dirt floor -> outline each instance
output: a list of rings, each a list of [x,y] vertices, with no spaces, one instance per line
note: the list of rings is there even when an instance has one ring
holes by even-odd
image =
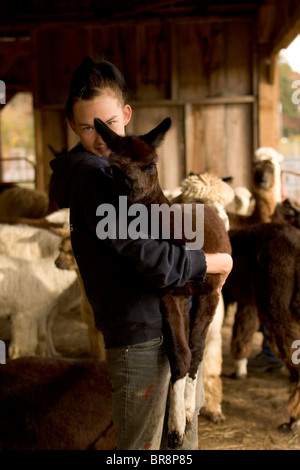
[[[230,377],[234,370],[234,364],[229,351],[229,347],[231,335],[233,318],[229,318],[224,322],[223,331],[223,372],[222,376],[223,388],[223,412],[226,419],[222,424],[215,424],[200,415],[199,422],[199,449],[204,450],[300,450],[300,433],[290,434],[281,433],[278,429],[279,425],[289,420],[287,411],[288,389],[288,382],[285,370],[278,370],[270,372],[262,372],[258,370],[250,369],[248,373],[248,378],[243,380],[236,380]],[[75,311],[73,316],[66,329],[66,318],[58,316],[55,326],[55,343],[59,351],[64,355],[76,357],[86,355],[88,342],[86,326],[81,322],[79,313]],[[262,333],[256,333],[251,356],[254,356],[261,351]]]
[[[288,421],[287,407],[288,391],[288,384],[286,372],[282,370],[270,372],[263,372],[253,369],[249,371],[248,378],[243,380],[236,380],[230,377],[234,370],[234,364],[229,352],[229,348],[232,326],[232,319],[228,318],[224,323],[223,330],[223,372],[222,376],[223,388],[223,412],[226,419],[222,424],[215,424],[200,415],[199,420],[199,449],[204,450],[300,450],[300,433],[284,434],[278,430],[278,425]],[[88,345],[87,327],[82,323],[79,312],[75,309],[66,316],[59,314],[54,324],[54,342],[59,353],[66,357],[87,357]],[[260,352],[262,338],[261,333],[256,333],[251,357]]]
[[[248,375],[246,379],[236,380],[231,377],[234,370],[234,364],[229,350],[233,319],[228,319],[224,321],[223,332],[223,370],[222,374],[223,392],[223,403],[222,407],[226,420],[220,424],[213,424],[200,415],[199,424],[199,448],[203,450],[300,450],[300,433],[283,433],[277,429],[279,425],[290,420],[287,411],[288,389],[287,373],[284,369],[265,372],[255,369],[248,369]],[[253,357],[261,351],[262,333],[255,333],[251,357]]]

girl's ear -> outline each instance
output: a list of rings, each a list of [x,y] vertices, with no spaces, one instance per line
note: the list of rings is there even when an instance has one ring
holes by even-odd
[[[75,127],[75,125],[73,121],[72,120],[68,120],[68,121],[70,125],[70,126],[75,133],[77,134]]]
[[[126,126],[129,122],[131,118],[132,114],[132,109],[130,105],[126,104],[123,109],[124,122],[124,126]]]

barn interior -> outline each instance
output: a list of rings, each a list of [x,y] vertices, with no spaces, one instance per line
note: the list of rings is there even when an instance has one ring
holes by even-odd
[[[57,151],[74,146],[76,137],[65,121],[65,105],[71,75],[86,54],[94,58],[104,57],[116,64],[125,76],[129,87],[134,116],[127,132],[145,132],[167,116],[172,118],[172,128],[160,157],[160,176],[163,188],[172,189],[190,172],[212,171],[220,177],[233,177],[233,185],[251,186],[250,169],[254,150],[265,145],[277,149],[279,134],[278,111],[278,77],[277,62],[279,49],[287,47],[299,32],[300,5],[296,0],[254,0],[245,2],[220,0],[158,1],[145,1],[142,6],[138,1],[123,2],[114,0],[102,2],[92,1],[9,1],[2,2],[0,24],[0,78],[6,85],[6,104],[19,91],[30,91],[33,95],[36,158],[35,165],[36,188],[47,191],[50,175],[48,162],[53,158],[49,145]]]
[[[125,76],[129,90],[133,116],[127,128],[128,133],[145,133],[167,117],[172,117],[172,126],[159,153],[158,170],[163,189],[174,190],[188,174],[209,172],[221,178],[229,178],[232,188],[240,187],[253,188],[252,167],[256,149],[267,146],[277,151],[280,134],[278,57],[280,50],[287,47],[300,32],[300,2],[296,0],[146,0],[109,0],[3,0],[0,9],[0,107],[1,112],[19,93],[28,92],[32,95],[34,128],[34,152],[32,186],[48,196],[51,173],[49,163],[56,152],[71,148],[79,141],[66,119],[65,105],[73,72],[86,56],[106,59],[114,63]],[[31,388],[31,378],[44,377],[43,363],[31,362],[21,357],[20,367],[5,370],[0,364],[0,396],[0,448],[29,448],[40,449],[44,446],[67,449],[114,449],[116,436],[111,423],[111,401],[109,385],[103,377],[103,369],[89,369],[88,382],[84,364],[72,360],[90,359],[88,325],[82,320],[80,301],[82,294],[73,271],[66,283],[73,289],[77,304],[47,320],[53,328],[54,349],[49,354],[54,367],[41,386]],[[233,316],[223,323],[223,409],[226,421],[199,421],[199,448],[210,450],[219,449],[299,449],[299,435],[283,436],[275,429],[279,422],[287,421],[286,373],[278,371],[273,375],[258,376],[249,374],[249,382],[241,381],[237,386],[231,379],[233,364],[230,350]],[[24,289],[44,296],[44,280],[51,271],[42,271],[38,284],[29,284],[34,277],[23,260],[17,279],[24,275],[28,284],[17,292],[20,299]],[[8,353],[11,337],[11,312],[2,316],[0,323],[0,358]],[[40,396],[61,414],[56,422],[43,408],[32,406],[32,399]],[[19,184],[18,180],[4,180],[4,163],[8,156],[1,152],[1,123],[0,119],[0,184]],[[56,367],[56,352],[72,359],[62,375]],[[94,389],[94,374],[105,383],[104,399],[98,407],[99,391]],[[260,351],[263,336],[259,332],[254,345],[254,355]],[[27,430],[28,415],[37,427],[36,436],[31,428]],[[24,414],[24,431],[19,432],[24,405],[29,409]],[[87,416],[92,417],[93,434],[89,434]],[[19,335],[29,344],[29,336],[25,329]],[[92,395],[92,401],[84,396],[85,386]],[[45,353],[37,348],[36,353],[43,361]],[[82,435],[78,430],[78,423],[85,423]],[[82,407],[77,407],[77,397],[82,398]],[[42,335],[39,346],[47,341]],[[72,372],[79,365],[78,376]],[[49,425],[49,434],[42,432]],[[67,378],[66,383],[60,380],[63,375]],[[16,376],[16,396],[13,386]],[[20,413],[16,418],[14,408]]]

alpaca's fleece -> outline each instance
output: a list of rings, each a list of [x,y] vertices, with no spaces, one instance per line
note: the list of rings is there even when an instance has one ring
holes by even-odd
[[[284,158],[283,156],[274,149],[270,147],[259,147],[255,152],[255,161],[269,160],[273,163],[280,163]]]
[[[205,174],[191,175],[182,182],[181,186],[182,192],[180,196],[180,203],[188,203],[200,200],[207,205],[213,207],[224,223],[227,231],[229,230],[229,221],[228,216],[224,208],[226,206],[234,199],[234,191],[229,185],[214,175],[209,173],[203,173]]]
[[[44,217],[47,213],[49,205],[49,198],[43,191],[35,190],[16,186],[5,190],[0,195],[0,216],[5,217],[16,217],[39,218]]]
[[[248,188],[239,186],[234,189],[234,209],[235,213],[248,216],[252,214],[254,210],[255,205],[255,201],[251,193]]]
[[[61,241],[61,237],[47,230],[25,225],[16,225],[0,224],[0,254],[31,260],[34,259],[38,259],[51,256],[54,258],[58,255]]]
[[[50,329],[48,323],[58,311],[65,311],[79,304],[80,300],[80,291],[76,273],[72,271],[63,271],[57,268],[52,257],[29,260],[0,255],[0,314],[2,318],[10,318],[11,328],[11,340],[9,348],[9,358],[35,355],[40,347],[42,354],[54,353]],[[39,346],[39,339],[45,344]]]
[[[51,223],[58,223],[63,224],[63,229],[65,229],[69,230],[70,228],[70,221],[69,223],[70,215],[70,210],[67,208],[63,209],[61,209],[50,214],[46,216],[46,220]]]
[[[194,201],[197,199],[203,199],[207,204],[216,202],[223,207],[227,206],[234,199],[234,191],[230,186],[221,179],[214,175],[209,173],[204,173],[197,175],[191,175],[184,180],[181,184],[182,195],[186,203]]]
[[[57,313],[69,310],[80,302],[81,292],[78,283],[76,272],[61,271],[55,265],[55,260],[58,255],[61,242],[61,237],[47,230],[25,225],[12,225],[0,224],[0,317],[7,318],[11,331],[11,340],[9,348],[9,357],[14,358],[26,355],[43,354],[56,354],[52,339],[52,323]]]
[[[112,423],[112,408],[111,385],[108,374],[106,363],[98,360],[63,358],[26,357],[7,361],[6,365],[0,366],[0,450],[25,450],[29,451],[74,450],[115,450],[117,432]]]

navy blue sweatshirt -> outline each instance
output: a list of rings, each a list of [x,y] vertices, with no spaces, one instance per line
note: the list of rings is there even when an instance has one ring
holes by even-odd
[[[80,143],[69,153],[49,162],[53,172],[51,187],[51,196],[60,208],[70,208],[71,240],[74,253],[89,301],[93,309],[96,327],[104,334],[106,348],[113,348],[145,342],[160,336],[162,332],[162,319],[160,307],[162,288],[169,286],[182,286],[190,279],[205,280],[206,266],[205,256],[202,250],[188,250],[183,246],[172,245],[167,241],[161,241],[153,239],[110,239],[102,240],[97,237],[96,227],[101,218],[95,214],[99,204],[108,203],[118,207],[119,200],[113,185],[110,166],[107,158],[94,155],[85,151]]]

